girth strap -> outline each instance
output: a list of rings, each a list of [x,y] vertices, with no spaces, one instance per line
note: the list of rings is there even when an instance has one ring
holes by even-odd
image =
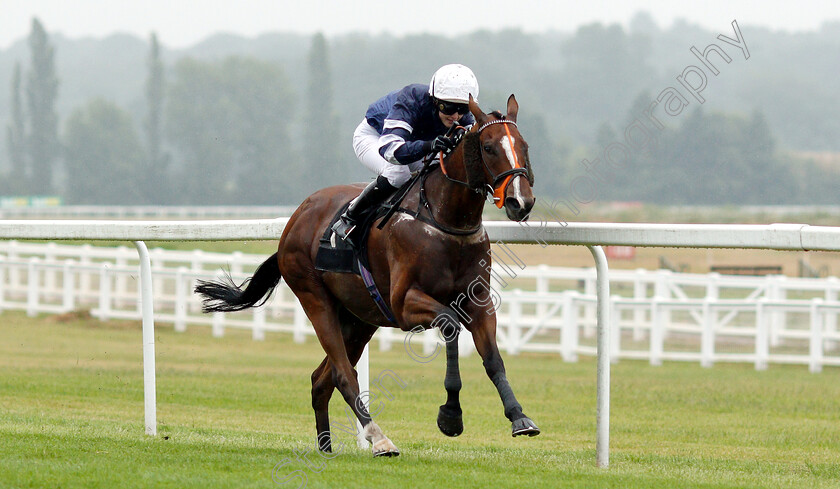
[[[398,323],[390,309],[384,300],[375,283],[373,276],[365,264],[362,260],[358,260],[360,273],[363,281],[371,297],[381,312],[392,324],[397,325]]]

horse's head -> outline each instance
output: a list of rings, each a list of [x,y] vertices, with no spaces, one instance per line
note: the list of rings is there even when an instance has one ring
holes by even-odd
[[[507,101],[507,114],[503,115],[497,111],[486,114],[482,112],[477,103],[470,97],[469,108],[476,120],[476,126],[466,138],[464,143],[472,147],[464,150],[472,154],[473,158],[481,161],[481,168],[473,168],[474,173],[480,171],[483,175],[483,184],[493,196],[497,207],[504,208],[509,219],[516,221],[526,220],[535,202],[532,187],[534,179],[528,158],[528,146],[515,124],[519,106],[513,94]],[[474,181],[482,179],[477,175]]]

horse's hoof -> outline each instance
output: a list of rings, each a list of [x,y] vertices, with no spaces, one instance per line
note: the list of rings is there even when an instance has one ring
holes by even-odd
[[[399,449],[394,451],[386,451],[375,453],[372,455],[375,457],[395,457],[400,455]]]
[[[524,435],[535,436],[540,434],[540,430],[532,420],[526,417],[523,417],[513,421],[512,426],[512,436],[514,437]]]
[[[437,419],[437,424],[440,430],[445,436],[456,437],[463,433],[463,428],[462,413],[460,409],[457,410],[449,408],[445,405],[441,405]]]
[[[388,438],[385,438],[372,445],[372,453],[374,457],[393,457],[401,455],[398,449]]]
[[[371,443],[371,450],[374,457],[384,457],[398,456],[400,453],[396,446],[382,433],[382,431],[376,423],[372,421],[366,425],[363,431],[364,439]]]

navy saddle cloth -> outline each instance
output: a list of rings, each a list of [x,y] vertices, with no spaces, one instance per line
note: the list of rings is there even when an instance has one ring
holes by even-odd
[[[318,251],[316,255],[315,266],[317,270],[344,273],[351,273],[360,275],[359,265],[355,249],[343,240],[337,237],[332,231],[332,227],[349,205],[349,201],[332,218],[320,240]],[[366,234],[365,230],[360,228],[355,232]],[[359,241],[364,243],[364,239]]]

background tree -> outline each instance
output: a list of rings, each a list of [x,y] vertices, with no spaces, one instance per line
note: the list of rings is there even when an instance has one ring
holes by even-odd
[[[564,69],[558,76],[559,84],[555,89],[560,112],[565,114],[574,113],[577,120],[587,127],[596,127],[604,121],[617,121],[631,98],[645,88],[646,81],[650,79],[651,72],[647,60],[649,53],[649,41],[643,36],[625,33],[622,27],[617,25],[606,26],[597,23],[580,27],[573,37],[562,43],[561,48],[565,61]]]
[[[304,115],[304,148],[301,149],[309,170],[316,171],[324,177],[321,181],[321,187],[347,182],[348,173],[345,162],[341,160],[338,143],[343,140],[339,136],[339,121],[333,105],[333,89],[327,42],[322,33],[314,35],[308,57],[308,80],[306,109]]]
[[[47,195],[53,193],[53,171],[60,149],[58,138],[58,118],[55,107],[59,83],[55,71],[53,47],[49,44],[47,35],[39,20],[35,18],[32,22],[32,31],[29,38],[31,53],[31,65],[28,80],[27,91],[28,113],[30,124],[30,131],[28,141],[29,162],[31,166],[31,170],[29,190],[34,194]]]
[[[167,173],[169,159],[163,149],[163,109],[165,93],[165,80],[164,67],[160,54],[160,47],[156,33],[152,33],[150,37],[150,50],[147,62],[148,72],[145,89],[147,108],[144,126],[146,139],[146,164],[138,167],[139,172],[138,181],[142,183],[142,193],[144,202],[150,204],[158,204],[171,203],[173,199],[169,190]]]
[[[649,150],[633,152],[625,169],[615,173],[615,180],[609,184],[606,200],[637,200],[661,204],[696,205],[743,204],[773,204],[792,203],[801,197],[794,182],[796,177],[775,151],[775,141],[761,114],[757,112],[750,117],[716,112],[710,114],[699,108],[688,113],[678,128],[665,127],[658,135],[656,143],[649,146]],[[629,118],[636,117],[637,110],[631,110]]]
[[[231,57],[222,62],[211,63],[185,58],[174,66],[174,76],[166,108],[166,121],[172,143],[182,160],[182,169],[174,181],[178,186],[176,192],[191,204],[274,204],[298,201],[315,187],[316,183],[302,182],[299,159],[290,146],[288,134],[288,123],[294,113],[292,92],[279,65],[248,58]]]
[[[715,40],[722,32],[682,22],[660,29],[650,16],[637,16],[628,29],[617,25],[593,24],[573,32],[525,33],[516,30],[475,32],[451,37],[429,34],[400,36],[359,34],[324,38],[278,32],[250,39],[230,35],[218,36],[198,45],[169,53],[174,58],[191,56],[215,67],[229,55],[251,56],[283,71],[282,83],[275,87],[251,87],[258,92],[281,91],[262,98],[294,96],[296,113],[284,103],[277,114],[284,119],[279,140],[269,129],[269,142],[253,152],[263,160],[283,156],[266,165],[274,172],[222,175],[223,191],[186,193],[187,159],[198,169],[197,178],[204,177],[214,160],[225,158],[222,171],[257,161],[217,147],[215,137],[228,137],[233,129],[224,126],[213,112],[222,91],[211,92],[205,108],[185,107],[196,114],[197,126],[161,127],[161,151],[172,155],[160,185],[148,185],[158,190],[167,182],[180,186],[167,192],[182,203],[222,201],[245,203],[253,198],[240,190],[247,176],[256,180],[250,184],[277,188],[269,203],[296,204],[304,192],[342,181],[367,180],[371,174],[355,160],[349,137],[371,101],[410,82],[425,82],[442,63],[461,62],[473,68],[480,80],[482,109],[502,109],[507,96],[514,91],[522,107],[520,117],[537,175],[538,193],[546,198],[567,196],[572,179],[585,173],[580,160],[597,158],[605,147],[597,141],[598,127],[607,123],[615,133],[608,140],[621,143],[628,121],[639,117],[638,111],[625,121],[627,107],[650,103],[663,88],[677,84],[675,78],[687,65],[700,63],[687,49],[717,43],[733,57],[730,64],[716,58],[721,75],[710,79],[700,123],[725,125],[726,129],[698,128],[699,132],[683,131],[697,102],[678,117],[662,120],[669,126],[659,134],[659,146],[648,154],[634,153],[624,172],[612,172],[613,184],[599,186],[599,199],[699,204],[713,198],[745,198],[806,204],[835,202],[840,134],[840,92],[831,84],[840,54],[840,23],[825,23],[821,28],[799,33],[781,33],[754,26],[741,28],[748,45],[757,47],[747,61],[738,49]],[[120,35],[91,42],[52,36],[50,42],[60,54],[61,97],[54,106],[62,119],[94,97],[103,97],[130,111],[143,131],[143,148],[150,148],[151,111],[146,91],[152,80],[149,40]],[[19,43],[0,51],[0,94],[13,93],[15,63],[20,62],[25,165],[16,169],[32,176],[29,96],[29,46]],[[0,156],[0,185],[11,189],[11,196],[29,190],[23,182],[13,183],[8,129]],[[0,124],[16,126],[13,104],[6,96],[0,97]],[[701,192],[691,179],[723,179],[726,192]],[[712,164],[710,152],[735,144],[741,145],[714,168],[690,166]],[[317,156],[329,141],[337,141],[337,158]],[[728,186],[743,180],[747,174],[754,188],[736,191]],[[770,193],[772,179],[794,179]],[[194,138],[173,143],[168,130]],[[174,85],[175,73],[167,66],[164,83]],[[240,94],[224,93],[229,101],[244,100]],[[336,113],[337,136],[328,136]],[[185,85],[185,90],[205,91],[209,87]],[[329,79],[332,90],[313,88]],[[695,133],[707,142],[692,146]],[[744,200],[727,200],[718,203],[738,204]],[[277,178],[281,181],[269,184],[264,178]],[[163,122],[170,123],[165,106]],[[764,135],[776,143],[768,147]]]
[[[603,123],[596,134],[597,156],[602,160],[604,180],[601,198],[605,200],[627,201],[625,200],[639,200],[639,187],[652,186],[657,184],[650,182],[662,180],[659,168],[653,168],[652,157],[661,138],[661,130],[653,125],[643,114],[653,99],[649,92],[644,91],[635,98],[623,120],[618,123],[616,129],[608,123]],[[618,142],[628,149],[629,154],[623,154],[617,150],[613,150],[610,155],[614,162],[606,162],[605,149]],[[636,145],[630,145],[626,139],[626,130],[633,127],[631,137]]]
[[[750,193],[748,203],[761,204],[765,202],[772,202],[781,203],[811,200],[812,196],[802,194],[798,192],[792,165],[788,164],[776,150],[777,144],[763,112],[759,110],[754,110],[748,119],[742,122],[742,133],[739,146],[741,157],[740,165],[744,167],[751,181],[751,187],[760,191]],[[837,172],[826,172],[829,174]]]
[[[12,121],[7,127],[6,142],[11,166],[10,177],[5,185],[5,191],[25,195],[28,187],[28,172],[26,142],[26,130],[21,95],[21,70],[20,63],[16,63],[12,81],[11,99]]]
[[[65,127],[65,158],[67,170],[66,202],[73,204],[99,204],[124,205],[141,203],[141,193],[135,177],[137,168],[142,165],[144,157],[143,149],[129,113],[110,102],[98,99],[76,110],[71,114]]]
[[[518,123],[522,133],[527,139],[529,147],[529,159],[534,168],[536,192],[542,195],[556,195],[563,189],[568,188],[568,180],[570,176],[575,176],[571,152],[570,143],[562,134],[549,132],[545,117],[539,112],[526,117],[520,118]]]

